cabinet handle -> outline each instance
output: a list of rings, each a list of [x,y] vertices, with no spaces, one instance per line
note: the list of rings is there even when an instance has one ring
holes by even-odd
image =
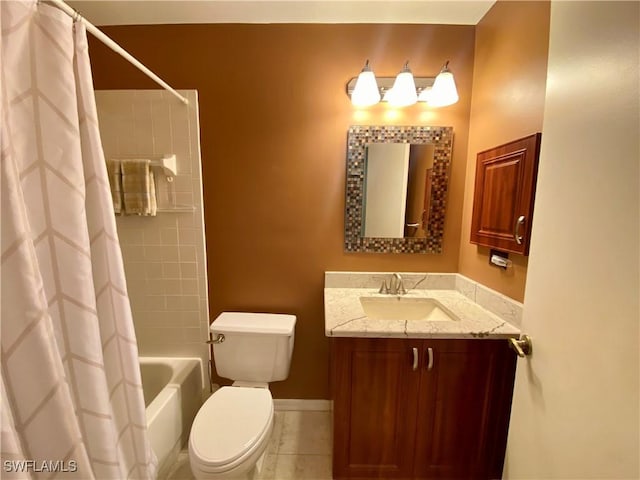
[[[413,357],[413,361],[412,370],[415,371],[418,369],[419,363],[419,356],[418,349],[414,347],[415,348],[412,348]]]
[[[434,360],[433,353],[433,349],[430,347],[428,347],[427,350],[428,359],[427,368],[429,371],[433,369]]]
[[[522,244],[523,238],[524,237],[519,234],[520,230],[520,227],[524,225],[525,220],[525,216],[521,215],[522,216],[519,216],[515,223],[514,228],[514,238],[517,244],[520,245]]]

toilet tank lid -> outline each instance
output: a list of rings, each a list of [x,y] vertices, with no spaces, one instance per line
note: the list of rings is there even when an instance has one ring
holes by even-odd
[[[264,334],[293,335],[296,320],[296,316],[285,314],[234,312],[222,312],[214,321],[210,326],[210,331],[218,333],[257,333]]]

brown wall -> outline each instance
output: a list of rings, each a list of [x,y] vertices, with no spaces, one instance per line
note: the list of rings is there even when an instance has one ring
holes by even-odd
[[[382,25],[235,25],[107,26],[103,30],[176,88],[196,88],[199,93],[205,212],[211,318],[225,310],[235,310],[291,313],[298,316],[295,351],[289,380],[270,386],[276,398],[328,398],[328,342],[324,335],[323,300],[323,276],[324,270],[457,272],[468,132],[474,41],[474,26]],[[454,127],[454,153],[442,255],[345,254],[343,248],[345,169],[347,130],[350,124],[384,124],[425,124]],[[432,111],[421,104],[393,112],[382,106],[356,112],[345,93],[346,82],[358,73],[368,58],[378,76],[394,76],[408,59],[415,75],[435,76],[447,58],[456,77],[461,101],[454,106]],[[96,41],[89,42],[96,89],[155,88],[154,84]]]
[[[527,267],[527,257],[510,254],[515,267],[505,270],[490,266],[488,260],[489,249],[471,244],[469,240],[477,152],[541,131],[546,83],[550,6],[550,2],[520,2],[498,1],[476,26],[475,55],[466,184],[460,251],[459,272],[518,301],[523,301]]]

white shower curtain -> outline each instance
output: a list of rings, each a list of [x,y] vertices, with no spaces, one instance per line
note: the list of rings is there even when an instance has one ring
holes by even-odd
[[[85,28],[54,7],[27,1],[0,1],[1,189],[1,374],[2,378],[1,435],[2,478],[154,478],[157,463],[148,440],[136,343],[103,153],[99,134]]]

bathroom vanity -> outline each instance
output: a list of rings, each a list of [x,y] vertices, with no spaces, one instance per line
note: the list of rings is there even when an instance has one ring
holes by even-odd
[[[331,338],[331,387],[333,404],[333,479],[403,478],[408,479],[490,479],[501,477],[511,405],[516,355],[508,346],[508,338],[518,337],[520,331],[504,317],[517,324],[521,306],[501,296],[490,298],[484,288],[458,275],[402,274],[408,292],[403,295],[378,293],[378,288],[390,274],[353,274],[327,271],[325,282],[325,334]],[[502,317],[475,302],[476,296],[490,303]]]

